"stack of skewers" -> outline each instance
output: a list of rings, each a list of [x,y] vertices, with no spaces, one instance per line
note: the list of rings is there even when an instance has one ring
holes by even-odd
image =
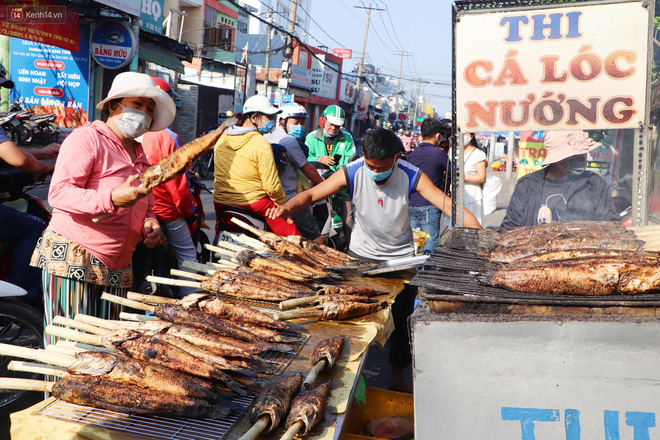
[[[347,320],[370,314],[384,307],[386,303],[373,298],[388,293],[373,288],[352,286],[341,282],[344,271],[366,267],[362,262],[333,249],[299,237],[284,238],[271,233],[256,230],[239,220],[233,220],[258,236],[258,240],[243,234],[223,233],[235,243],[220,240],[217,246],[205,245],[221,257],[218,263],[207,265],[184,262],[184,268],[197,271],[203,274],[174,270],[171,275],[190,278],[195,281],[148,276],[147,281],[158,283],[192,287],[217,295],[245,300],[279,303],[279,309],[298,308],[273,315],[278,320],[304,319],[329,320]]]
[[[246,410],[226,399],[233,396],[247,396],[246,388],[253,386],[258,374],[270,373],[273,362],[262,356],[268,351],[293,352],[291,345],[307,340],[294,327],[249,307],[229,303],[205,294],[190,295],[183,300],[153,305],[104,294],[104,299],[151,312],[156,316],[123,314],[122,317],[139,321],[110,321],[79,314],[73,320],[57,316],[54,321],[58,325],[46,326],[45,333],[73,341],[73,347],[63,340],[42,350],[33,350],[7,345],[0,346],[0,355],[37,360],[55,365],[47,366],[13,362],[10,368],[62,377],[57,383],[0,378],[0,388],[50,391],[56,397],[69,402],[133,414],[196,418],[223,418],[230,410]],[[150,297],[132,294],[135,299],[145,299]]]

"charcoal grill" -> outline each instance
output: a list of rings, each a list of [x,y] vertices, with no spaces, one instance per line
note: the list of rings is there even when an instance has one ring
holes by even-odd
[[[444,245],[436,249],[425,263],[417,272],[410,284],[425,288],[423,295],[428,300],[514,304],[593,307],[660,307],[660,292],[635,295],[615,295],[595,296],[573,295],[543,295],[510,290],[506,288],[487,285],[482,280],[491,271],[500,265],[478,256],[481,250],[492,247],[499,232],[490,230],[478,230],[466,228],[454,228]]]

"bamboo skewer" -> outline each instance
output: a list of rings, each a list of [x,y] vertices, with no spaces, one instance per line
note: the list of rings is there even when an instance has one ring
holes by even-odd
[[[171,275],[176,276],[183,277],[200,281],[208,279],[208,276],[202,275],[195,273],[190,272],[176,269],[171,269],[170,272]]]
[[[236,252],[233,252],[227,249],[216,246],[211,245],[209,244],[205,244],[204,246],[205,248],[214,252],[218,254],[230,257],[232,262],[236,262],[235,258]]]
[[[314,295],[312,296],[308,296],[299,298],[295,298],[288,300],[281,301],[279,304],[279,308],[283,310],[296,307],[307,304],[313,303],[316,299],[320,297],[320,295]]]
[[[245,250],[246,250],[246,247],[237,245],[229,242],[220,240],[219,242],[218,240],[217,246],[231,251],[238,252]]]
[[[197,288],[201,289],[201,283],[197,282],[167,278],[163,277],[153,276],[147,276],[145,281],[154,282],[160,284],[170,285],[175,286],[181,286]],[[140,309],[137,307],[129,306],[141,310],[146,310],[144,309]]]
[[[202,273],[205,273],[211,275],[215,272],[216,268],[208,264],[203,264],[195,262],[184,260],[181,266],[183,269],[187,269]]]
[[[114,303],[149,312],[153,313],[156,307],[141,302],[132,300],[114,295],[104,292],[100,298]],[[149,277],[147,277],[147,281],[149,281]],[[154,278],[159,278],[158,276]],[[178,281],[177,279],[173,281]]]
[[[7,367],[8,370],[15,371],[33,373],[40,374],[48,376],[56,376],[60,377],[68,375],[66,368],[53,366],[49,366],[42,364],[31,362],[17,361],[13,360],[15,361],[10,361]]]
[[[63,340],[59,340],[56,344],[47,345],[46,350],[50,349],[48,347],[55,348],[59,347],[66,348],[73,348],[79,352],[90,351],[102,352],[115,354],[118,351],[102,347],[86,344],[79,342]]]
[[[120,323],[88,315],[82,314],[76,314],[73,321],[78,321],[84,323],[100,328],[108,330],[116,330],[124,328]]]
[[[100,335],[107,333],[107,329],[102,329],[97,326],[92,325],[88,323],[82,322],[60,316],[55,316],[52,323],[56,324],[69,327],[89,333]]]
[[[124,312],[120,312],[119,318],[126,321],[123,325],[127,325],[132,322],[137,322],[154,321],[158,321],[159,318],[152,316]]]
[[[308,308],[304,308],[293,310],[286,311],[273,314],[273,317],[278,320],[288,320],[304,318],[313,318],[320,319],[324,316],[323,310],[320,310],[316,307],[310,307]]]
[[[235,217],[232,217],[230,221],[234,223],[240,227],[260,237],[264,234],[264,231],[262,231],[250,225]]]
[[[304,425],[302,421],[298,421],[294,423],[289,428],[280,438],[280,440],[292,440],[299,431],[303,426]]]
[[[220,234],[227,236],[227,237],[244,245],[258,251],[266,250],[269,248],[265,244],[260,241],[248,236],[244,234],[236,234],[224,231]]]
[[[66,367],[66,366],[70,365],[74,358],[70,356],[57,353],[48,352],[42,349],[35,349],[7,344],[0,344],[0,355],[10,357],[32,360],[54,365]]]
[[[168,298],[151,295],[146,295],[133,292],[127,292],[127,299],[131,300],[149,304],[171,304],[176,303],[179,301],[172,298]]]
[[[84,333],[73,330],[51,325],[47,325],[44,331],[47,334],[58,337],[71,340],[71,341],[80,342],[93,345],[103,346],[102,340],[101,336]]]
[[[327,367],[328,363],[326,359],[322,359],[322,360],[315,364],[308,374],[304,381],[303,380],[302,386],[305,387],[309,386],[314,383],[319,373]]]
[[[269,424],[269,416],[264,415],[259,417],[252,427],[244,434],[237,440],[256,440],[263,431]]]
[[[4,377],[0,377],[0,390],[23,390],[28,391],[51,392],[56,382],[48,382],[37,380]]]

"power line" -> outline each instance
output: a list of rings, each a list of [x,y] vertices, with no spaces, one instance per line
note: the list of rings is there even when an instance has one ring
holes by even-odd
[[[341,48],[346,48],[323,29],[313,18],[305,9],[305,8],[300,5],[298,7],[303,10],[303,11],[318,28],[334,42],[338,44]]]

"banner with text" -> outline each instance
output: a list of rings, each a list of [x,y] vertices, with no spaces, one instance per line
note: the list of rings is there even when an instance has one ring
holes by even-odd
[[[10,39],[10,77],[16,86],[10,91],[11,100],[19,98],[24,105],[31,108],[36,114],[55,113],[57,123],[63,128],[75,128],[83,124],[87,119],[89,92],[89,83],[88,79],[90,64],[89,33],[89,25],[80,25],[80,47],[77,53],[56,47],[16,38]]]
[[[49,2],[45,0],[38,2],[1,0],[0,5],[0,35],[33,41],[44,44],[55,46],[76,52],[78,51],[78,35],[79,23],[78,12],[74,9],[58,4]]]
[[[462,131],[479,132],[624,128],[638,127],[644,121],[647,71],[647,47],[649,27],[649,10],[639,1],[605,4],[570,6],[519,11],[466,13],[459,16],[456,25],[456,73],[457,122]],[[488,41],[490,44],[474,44],[475,41]]]

